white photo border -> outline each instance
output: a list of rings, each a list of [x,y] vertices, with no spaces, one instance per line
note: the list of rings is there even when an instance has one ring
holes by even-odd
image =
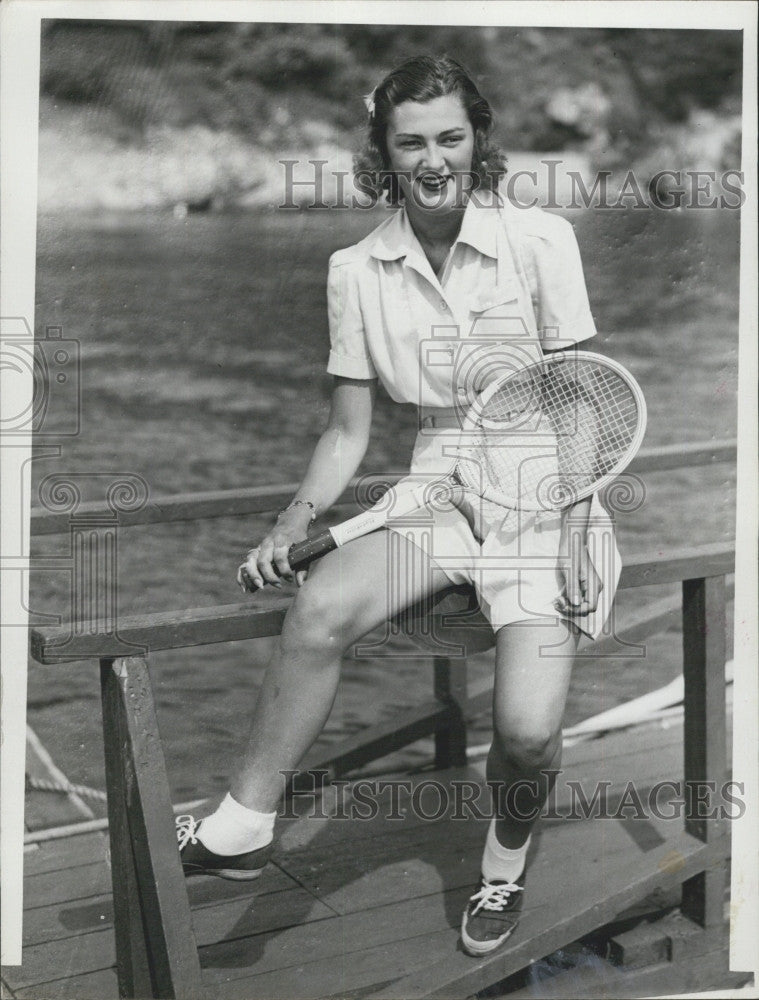
[[[0,9],[0,141],[3,149],[0,164],[0,317],[23,317],[34,330],[36,213],[37,137],[41,19],[49,18],[237,22],[249,21],[396,24],[400,23],[580,27],[737,29],[743,31],[743,163],[745,202],[741,225],[737,509],[736,538],[734,764],[745,786],[746,815],[732,823],[733,864],[730,963],[734,970],[753,971],[759,927],[759,816],[759,742],[756,723],[759,716],[757,544],[759,521],[757,498],[757,311],[755,294],[757,267],[757,8],[751,0],[673,0],[648,4],[623,0],[607,2],[511,0],[428,2],[424,0],[396,0],[392,3],[297,0],[284,5],[274,0],[69,0],[6,0]],[[2,872],[2,963],[20,964],[22,896],[29,533],[29,511],[31,439],[16,436],[1,441],[0,595],[0,658],[2,662],[2,782],[0,861]],[[4,414],[22,412],[31,402],[32,385],[5,378],[0,369]]]

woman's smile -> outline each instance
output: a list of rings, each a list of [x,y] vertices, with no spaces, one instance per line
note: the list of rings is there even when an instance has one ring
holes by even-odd
[[[429,173],[424,173],[419,178],[420,185],[429,191],[438,192],[444,188],[449,181],[453,179],[453,175],[449,174],[444,175]]]

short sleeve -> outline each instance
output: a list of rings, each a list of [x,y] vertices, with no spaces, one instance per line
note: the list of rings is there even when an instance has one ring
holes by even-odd
[[[328,314],[331,349],[327,369],[330,374],[357,379],[374,379],[377,375],[369,353],[359,298],[358,278],[355,268],[346,263],[336,263],[334,254],[330,261],[327,290]]]
[[[564,219],[553,215],[550,230],[540,236],[528,236],[531,247],[534,271],[537,287],[536,316],[541,344],[545,350],[567,347],[593,337],[597,332],[590,308],[578,244],[571,224]]]

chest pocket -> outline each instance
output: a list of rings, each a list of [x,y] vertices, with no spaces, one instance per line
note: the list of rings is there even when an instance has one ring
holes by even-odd
[[[517,280],[513,279],[499,284],[496,288],[484,293],[475,293],[471,298],[469,304],[471,321],[468,336],[480,340],[500,341],[516,339],[526,340],[531,337],[530,326],[524,312],[524,307]]]

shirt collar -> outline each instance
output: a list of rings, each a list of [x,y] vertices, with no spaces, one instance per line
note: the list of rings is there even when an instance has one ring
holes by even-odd
[[[388,261],[397,260],[416,250],[418,243],[404,208],[400,208],[377,231],[370,252],[375,258]]]
[[[472,247],[484,256],[497,259],[498,255],[497,246],[497,235],[500,219],[498,200],[492,191],[486,189],[474,192],[466,208],[457,242],[465,243]]]
[[[497,231],[500,220],[497,197],[491,191],[483,190],[474,193],[467,204],[456,243],[465,243],[485,256],[497,259]],[[421,249],[404,208],[395,213],[380,229],[376,236],[370,251],[375,258],[388,261],[395,260],[408,256],[413,258],[419,255]]]

